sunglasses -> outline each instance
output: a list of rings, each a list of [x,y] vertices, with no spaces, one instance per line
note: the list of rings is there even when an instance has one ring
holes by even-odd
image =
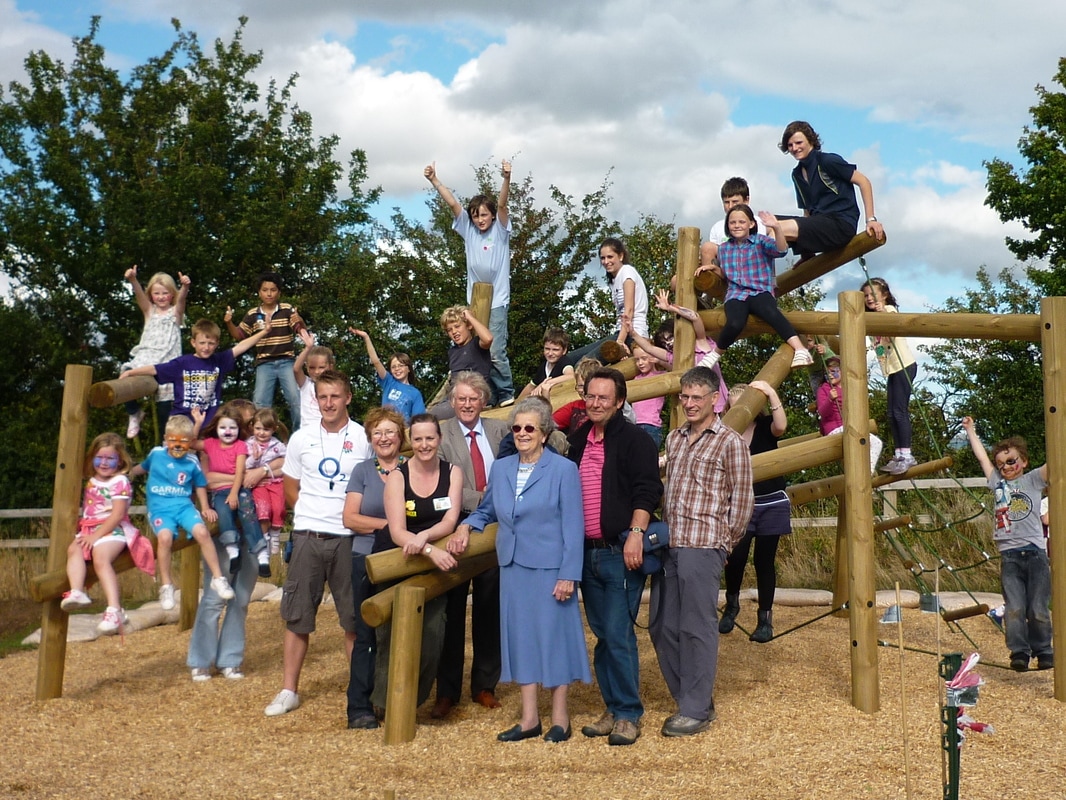
[[[532,434],[538,430],[536,426],[529,424],[523,426],[521,425],[515,424],[511,426],[512,433],[517,434],[523,431],[528,434]]]

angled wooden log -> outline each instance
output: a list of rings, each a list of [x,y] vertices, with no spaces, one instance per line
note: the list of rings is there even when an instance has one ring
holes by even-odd
[[[807,285],[840,266],[858,258],[884,245],[887,241],[887,235],[879,241],[864,231],[856,234],[844,248],[817,255],[782,273],[777,276],[777,296],[781,296],[800,287]]]
[[[817,255],[799,265],[777,275],[778,296],[810,283],[840,266],[884,245],[887,241],[887,237],[879,241],[863,232],[857,234],[845,247]],[[696,291],[705,293],[719,299],[724,298],[725,290],[724,281],[712,272],[707,271],[695,277],[694,284]]]
[[[151,376],[133,376],[125,379],[114,379],[93,384],[89,393],[89,405],[94,408],[109,408],[130,401],[153,395],[158,391],[158,384],[155,378]]]
[[[433,599],[480,573],[497,565],[495,550],[472,558],[464,559],[453,571],[426,573],[415,575],[364,600],[360,608],[364,621],[372,627],[377,627],[391,619],[397,589],[404,586],[417,586],[426,590],[426,601]]]
[[[827,436],[781,449],[765,452],[752,456],[753,479],[756,482],[831,462],[841,460],[843,452],[843,436]]]
[[[791,485],[786,490],[794,507],[828,497],[839,496],[843,490],[844,484],[843,475]],[[877,488],[904,479],[919,477],[948,469],[953,465],[953,459],[949,456],[936,460],[917,464],[902,475],[890,475],[882,474],[872,478],[872,487]]]
[[[418,574],[436,572],[437,568],[428,557],[420,554],[409,558],[404,556],[401,548],[396,548],[370,555],[365,559],[367,575],[372,584],[380,584]],[[471,532],[466,551],[457,560],[461,563],[466,560],[495,550],[497,523],[492,523],[481,533]],[[454,533],[434,542],[434,546],[445,550]]]
[[[766,406],[766,396],[758,390],[748,387],[722,417],[723,424],[738,432],[744,432],[755,416]],[[794,354],[793,348],[786,344],[782,344],[755,377],[756,380],[762,380],[777,388],[791,372],[791,364]]]
[[[961,313],[867,313],[866,329],[869,335],[991,340],[1015,340],[1037,342],[1041,341],[1041,319],[1039,315],[1014,314],[992,315]],[[838,313],[829,311],[795,311],[782,313],[801,334],[835,335],[839,329]],[[699,311],[708,332],[719,331],[725,323],[724,312],[720,309]],[[751,316],[741,335],[745,337],[774,332],[770,325]]]

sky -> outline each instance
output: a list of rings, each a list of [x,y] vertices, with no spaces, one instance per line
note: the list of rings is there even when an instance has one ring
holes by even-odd
[[[824,148],[853,162],[873,182],[876,215],[884,224],[889,243],[866,258],[870,274],[885,277],[904,311],[925,311],[963,293],[982,264],[994,273],[1017,264],[1004,245],[1004,236],[1025,236],[1020,224],[1004,224],[985,204],[985,160],[1001,158],[1018,164],[1017,143],[1036,100],[1035,85],[1051,85],[1060,56],[1065,56],[1066,5],[1059,0],[1034,0],[1023,8],[990,0],[886,0],[882,2],[753,0],[741,6],[710,0],[521,0],[167,0],[0,0],[0,84],[22,79],[25,54],[39,48],[69,63],[72,37],[87,34],[93,14],[102,17],[99,38],[115,68],[126,69],[162,52],[173,39],[172,17],[206,43],[231,36],[246,14],[245,48],[263,50],[262,81],[300,73],[293,98],[314,118],[317,133],[340,135],[339,157],[358,147],[369,154],[369,184],[383,187],[382,218],[392,206],[424,216],[424,166],[435,161],[440,178],[464,197],[473,193],[473,166],[512,158],[515,180],[530,174],[541,193],[552,183],[576,198],[593,191],[610,175],[612,201],[607,214],[628,227],[643,213],[706,232],[722,214],[719,191],[723,180],[738,174],[749,180],[754,208],[797,214],[790,175],[794,160],[776,148],[785,125],[793,119],[807,119],[820,134]],[[824,277],[825,308],[836,308],[836,292],[857,288],[864,278],[856,265]]]

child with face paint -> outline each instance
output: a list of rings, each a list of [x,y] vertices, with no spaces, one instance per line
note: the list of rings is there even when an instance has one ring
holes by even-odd
[[[87,563],[91,561],[107,602],[107,607],[97,628],[102,633],[114,633],[125,623],[127,618],[121,607],[121,592],[113,563],[128,546],[137,566],[149,574],[154,574],[154,558],[150,544],[130,521],[128,513],[132,495],[132,486],[128,477],[131,461],[120,435],[113,433],[104,433],[95,438],[86,455],[83,471],[88,479],[84,492],[78,530],[68,549],[67,574],[71,589],[62,596],[61,608],[66,611],[89,606],[92,602],[85,591]]]
[[[165,430],[165,446],[153,448],[142,463],[131,469],[131,477],[147,475],[146,490],[148,517],[158,543],[158,567],[161,584],[159,592],[160,605],[165,610],[174,609],[175,595],[171,575],[172,546],[175,533],[179,528],[192,535],[199,545],[205,563],[213,576],[210,585],[222,599],[233,599],[233,590],[221,571],[217,553],[205,522],[216,522],[217,515],[210,505],[206,488],[207,481],[198,461],[191,451],[194,441],[192,420],[184,416],[173,416],[168,419]],[[199,513],[191,500],[194,492],[200,507]]]
[[[267,578],[271,575],[268,543],[261,530],[251,490],[244,487],[246,467],[249,452],[246,441],[249,431],[237,413],[227,413],[224,406],[203,431],[201,466],[206,475],[212,506],[218,517],[219,541],[225,548],[230,560],[230,573],[236,573],[240,566],[239,537],[242,533],[250,553],[257,559],[259,576]],[[239,519],[239,533],[234,511]]]

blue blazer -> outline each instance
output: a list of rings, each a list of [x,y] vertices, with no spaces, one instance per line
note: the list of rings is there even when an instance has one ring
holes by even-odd
[[[480,531],[493,522],[497,522],[496,547],[499,566],[503,567],[513,563],[530,568],[558,570],[558,580],[581,581],[584,552],[584,519],[578,467],[566,458],[546,449],[538,461],[520,497],[515,497],[519,455],[513,455],[494,462],[482,503],[465,521],[472,529]]]

